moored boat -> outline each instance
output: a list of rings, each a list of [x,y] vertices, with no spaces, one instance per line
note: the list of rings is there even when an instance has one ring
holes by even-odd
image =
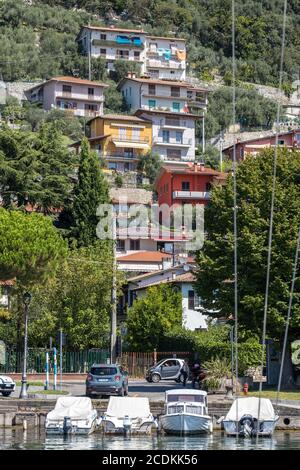
[[[207,394],[205,391],[195,390],[190,390],[175,389],[166,392],[165,403],[165,414],[160,417],[160,424],[162,429],[169,434],[191,434],[212,433],[212,418],[208,415]]]
[[[255,397],[248,397],[244,398],[237,398],[233,403],[228,413],[225,418],[223,417],[220,419],[223,423],[226,434],[230,436],[234,436],[238,435],[243,437],[262,436],[271,436],[275,429],[276,424],[279,418],[280,417],[275,414],[273,406],[270,400],[265,398],[260,398],[260,410],[259,407],[259,398]]]
[[[62,435],[71,434],[90,434],[95,430],[99,423],[97,415],[97,410],[93,408],[91,399],[87,397],[58,397],[54,410],[53,410],[47,414],[45,425],[46,434]]]
[[[155,419],[150,411],[149,399],[145,397],[115,397],[111,396],[109,402],[107,410],[102,419],[102,426],[105,433],[120,433],[124,434],[131,433],[140,433],[147,434],[151,433],[152,428],[156,428],[157,424]]]

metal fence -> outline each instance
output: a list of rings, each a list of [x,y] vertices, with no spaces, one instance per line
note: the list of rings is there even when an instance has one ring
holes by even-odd
[[[107,350],[91,349],[93,350],[81,351],[63,351],[62,358],[62,371],[65,373],[85,373],[93,363],[106,363],[110,356],[109,351]],[[27,373],[43,373],[45,370],[46,356],[46,352],[49,352],[50,371],[53,371],[53,350],[41,349],[28,349],[27,368]],[[5,359],[5,364],[0,364],[0,372],[5,373],[14,373],[21,372],[22,366],[23,353],[12,350],[6,350]],[[59,351],[57,351],[57,359],[58,369],[60,366],[60,358]]]
[[[119,363],[126,369],[131,377],[141,378],[145,376],[146,370],[155,363],[162,359],[167,358],[171,358],[176,357],[185,359],[188,363],[192,363],[194,354],[189,352],[158,352],[155,351],[151,352],[129,352],[123,353],[121,357],[118,358]]]

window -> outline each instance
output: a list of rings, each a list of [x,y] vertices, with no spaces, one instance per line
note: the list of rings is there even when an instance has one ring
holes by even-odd
[[[140,240],[130,240],[130,250],[140,250]]]
[[[176,143],[181,143],[182,145],[183,141],[183,133],[179,131],[176,131]]]
[[[154,100],[148,100],[148,105],[149,109],[151,109],[156,107],[156,101]]]
[[[190,182],[187,182],[183,181],[182,184],[182,191],[190,191]]]
[[[125,240],[117,240],[116,249],[118,251],[125,251]]]
[[[106,59],[106,49],[102,49],[101,47],[100,51],[100,55],[101,57],[105,57]]]
[[[107,38],[106,34],[100,34],[100,39],[102,40],[106,40],[106,36]]]
[[[139,61],[140,59],[140,52],[138,51],[134,51],[134,60]]]
[[[94,88],[88,88],[88,95],[93,96],[94,96]]]
[[[117,58],[124,59],[129,59],[129,51],[125,50],[117,50]]]
[[[167,158],[170,159],[181,159],[181,150],[179,149],[167,149]]]
[[[173,112],[180,112],[180,103],[176,102],[173,102],[172,105]]]
[[[163,137],[163,141],[164,143],[168,143],[169,141],[169,133],[170,135],[169,131],[163,130],[163,135],[162,133]]]
[[[171,86],[171,96],[174,97],[180,97],[180,88],[178,87]]]
[[[280,145],[285,145],[285,141],[283,140],[279,140],[278,143]]]
[[[119,138],[123,140],[126,139],[126,128],[119,128]]]
[[[140,141],[140,129],[138,128],[133,128],[132,131],[132,139],[138,141]]]
[[[155,95],[156,93],[156,86],[154,84],[150,84],[149,83],[148,88],[149,95]]]
[[[195,304],[195,294],[193,290],[189,290],[188,293],[188,309],[190,310],[194,310]]]
[[[206,190],[208,193],[211,189],[211,183],[209,182],[207,183],[206,184]]]
[[[62,87],[62,91],[66,93],[71,93],[72,91],[72,86],[68,85],[63,85]]]
[[[180,119],[176,117],[173,118],[167,117],[165,119],[165,124],[167,125],[180,127]]]
[[[134,156],[134,150],[130,148],[128,148],[124,150],[124,154],[125,158],[133,158]]]
[[[96,104],[85,103],[85,110],[90,111],[97,111],[98,108]]]

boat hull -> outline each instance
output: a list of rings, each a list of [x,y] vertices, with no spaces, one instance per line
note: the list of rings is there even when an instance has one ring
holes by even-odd
[[[123,420],[113,419],[109,420],[104,418],[102,421],[102,426],[104,433],[109,434],[123,434],[127,432],[123,425]],[[141,420],[137,420],[137,422],[133,422],[130,430],[130,434],[151,434],[152,430],[155,426],[155,421],[147,421],[141,422]]]
[[[236,436],[238,435],[242,437],[248,437],[245,432],[243,428],[242,429],[238,422],[238,429],[236,421],[227,421],[225,420],[223,421],[225,432],[228,436]],[[257,434],[257,431],[255,429],[252,435],[255,436],[258,434],[258,436],[265,436],[267,437],[272,435],[275,429],[276,424],[277,420],[272,420],[268,421],[261,421],[260,424],[260,430]]]
[[[168,434],[197,434],[208,433],[212,432],[212,419],[208,416],[200,416],[183,413],[179,414],[169,414],[161,416],[160,419],[162,429]]]

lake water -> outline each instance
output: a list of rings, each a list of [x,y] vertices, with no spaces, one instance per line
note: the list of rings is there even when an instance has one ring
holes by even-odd
[[[175,436],[136,436],[129,437],[117,436],[104,436],[99,433],[94,433],[89,436],[75,436],[59,437],[55,436],[47,437],[43,431],[36,428],[30,429],[25,432],[21,429],[16,429],[2,428],[0,431],[0,450],[9,449],[15,449],[22,450],[31,449],[54,450],[94,450],[139,450],[185,450],[189,451],[196,450],[232,450],[236,449],[243,450],[259,449],[264,450],[300,450],[300,431],[275,431],[273,438],[260,438],[256,447],[256,439],[248,439],[228,437],[221,431],[216,431],[211,435],[185,437]]]

